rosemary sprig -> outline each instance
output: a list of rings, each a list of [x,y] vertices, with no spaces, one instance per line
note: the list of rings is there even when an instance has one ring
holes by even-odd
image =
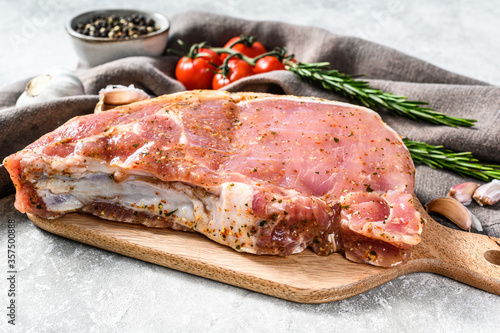
[[[285,61],[286,69],[292,72],[300,78],[307,82],[314,84],[320,84],[324,89],[337,92],[348,98],[371,108],[384,108],[395,114],[417,120],[422,120],[433,123],[455,127],[459,126],[468,127],[474,126],[476,120],[453,117],[444,114],[426,106],[426,102],[408,100],[407,97],[396,95],[376,89],[370,87],[368,82],[354,79],[350,76],[335,70],[328,69],[329,62],[311,63],[305,63],[289,61]]]
[[[439,169],[447,169],[455,172],[464,177],[469,176],[486,181],[490,181],[494,179],[500,179],[500,165],[486,165],[481,163],[469,152],[456,152],[446,149],[442,146],[435,146],[422,142],[414,141],[404,138],[403,141],[410,152],[412,158],[415,163],[424,164],[432,168]]]

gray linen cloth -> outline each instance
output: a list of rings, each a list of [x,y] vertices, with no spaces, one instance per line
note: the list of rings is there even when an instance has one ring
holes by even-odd
[[[452,73],[387,47],[357,38],[337,35],[319,28],[293,25],[277,22],[265,22],[251,21],[201,12],[188,12],[172,17],[168,48],[180,49],[176,39],[181,39],[188,45],[205,41],[214,46],[221,46],[232,37],[242,34],[253,35],[270,50],[275,46],[284,46],[302,62],[328,61],[334,69],[353,75],[361,75],[374,87],[417,100],[426,101],[437,110],[453,116],[478,119],[477,125],[472,128],[453,128],[412,121],[406,118],[394,116],[383,110],[379,111],[384,120],[402,136],[432,144],[441,144],[448,148],[459,151],[471,151],[477,158],[500,165],[500,88],[466,77]],[[135,57],[122,59],[88,69],[81,69],[77,72],[85,85],[86,95],[65,98],[46,103],[16,108],[15,103],[28,79],[0,89],[0,160],[30,143],[75,116],[91,113],[98,99],[97,95],[99,90],[109,84],[134,85],[155,96],[184,90],[183,86],[173,78],[178,57],[168,55],[159,57]],[[250,91],[278,93],[302,96],[314,96],[334,100],[347,101],[342,97],[303,82],[290,72],[278,71],[245,78],[226,87],[230,91]],[[474,179],[464,178],[443,170],[434,170],[426,166],[417,166],[415,193],[423,204],[434,198],[445,195],[451,186]],[[488,207],[480,207],[474,203],[469,207],[482,223],[485,234],[500,237],[500,204]],[[0,171],[0,198],[15,192],[4,170]],[[436,217],[438,221],[447,224],[444,220]]]

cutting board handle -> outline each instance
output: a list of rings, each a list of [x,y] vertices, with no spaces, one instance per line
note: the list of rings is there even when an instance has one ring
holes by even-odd
[[[425,271],[440,274],[490,292],[500,295],[500,239],[488,236],[448,228],[436,222],[426,213],[421,211],[425,224],[422,241],[414,250],[414,259],[409,262],[407,269],[417,271]]]

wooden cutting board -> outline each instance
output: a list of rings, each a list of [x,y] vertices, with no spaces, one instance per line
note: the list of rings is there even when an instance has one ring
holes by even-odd
[[[199,234],[169,230],[153,229],[140,226],[106,221],[92,216],[76,214],[69,214],[58,220],[47,220],[28,214],[29,218],[39,227],[52,233],[93,246],[177,270],[186,272],[273,296],[301,303],[322,303],[344,299],[364,292],[405,274],[416,272],[430,272],[440,274],[495,294],[500,295],[500,239],[451,229],[440,225],[427,215],[420,204],[415,200],[425,222],[422,241],[414,250],[412,258],[408,263],[392,268],[383,268],[351,262],[338,253],[328,256],[318,256],[308,249],[301,253],[287,257],[259,256],[237,252],[229,248],[216,243]]]

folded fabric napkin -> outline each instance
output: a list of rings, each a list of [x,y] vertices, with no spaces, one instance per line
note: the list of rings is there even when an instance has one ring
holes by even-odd
[[[472,128],[453,128],[414,121],[379,111],[384,120],[402,136],[459,151],[471,151],[476,157],[496,164],[500,164],[500,87],[492,86],[480,81],[452,73],[387,47],[357,38],[337,35],[318,28],[293,25],[277,22],[266,22],[252,21],[202,12],[186,12],[172,18],[168,48],[180,49],[176,39],[181,39],[188,45],[205,41],[214,46],[221,46],[232,37],[242,34],[253,35],[270,50],[275,46],[284,46],[302,62],[329,61],[332,68],[351,75],[365,75],[363,79],[368,81],[373,87],[408,97],[413,100],[427,101],[436,110],[453,116],[477,119],[477,124]],[[28,80],[21,81],[0,89],[0,160],[30,143],[75,116],[93,112],[99,90],[109,84],[134,85],[155,96],[185,90],[174,76],[175,67],[179,57],[166,55],[159,57],[136,57],[122,59],[88,69],[80,69],[77,73],[84,83],[86,95],[65,98],[46,103],[16,108],[15,103]],[[290,72],[277,71],[245,78],[226,87],[230,91],[248,91],[282,93],[300,96],[314,96],[328,99],[346,101],[342,96],[331,93],[303,82]],[[445,195],[451,186],[474,179],[463,178],[447,171],[432,169],[426,166],[417,166],[415,193],[423,204],[434,198]],[[486,234],[500,237],[500,204],[488,207],[480,207],[474,203],[469,207],[481,222]],[[13,193],[14,189],[4,170],[0,174],[0,198]]]

